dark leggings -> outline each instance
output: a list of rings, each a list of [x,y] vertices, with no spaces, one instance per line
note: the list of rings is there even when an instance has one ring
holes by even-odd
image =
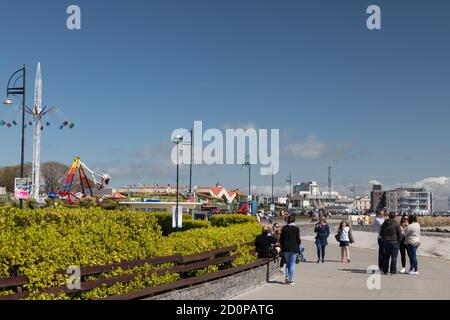
[[[406,253],[410,258],[409,252],[407,247],[408,246],[403,243],[405,242],[401,242],[400,244],[400,248],[401,262],[402,268],[405,268],[406,266]]]
[[[320,259],[324,260],[325,254],[325,250],[326,246],[325,245],[317,244],[316,243],[317,251],[317,256],[319,261]]]
[[[282,255],[281,254],[280,266],[278,267],[283,268],[285,264],[285,259],[283,253],[281,253]]]

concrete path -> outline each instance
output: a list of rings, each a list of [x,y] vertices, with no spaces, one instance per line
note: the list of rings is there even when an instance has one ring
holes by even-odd
[[[406,274],[390,275],[379,275],[380,289],[368,290],[367,281],[370,276],[375,284],[377,275],[371,275],[367,273],[367,267],[377,264],[377,251],[369,249],[351,248],[351,263],[346,264],[340,263],[340,251],[337,243],[331,242],[327,249],[326,262],[317,264],[315,245],[310,241],[303,241],[307,261],[297,265],[296,274],[296,286],[284,285],[284,276],[280,276],[263,286],[234,298],[238,300],[307,300],[314,299],[331,300],[335,299],[352,300],[373,300],[378,299],[382,300],[399,299],[450,299],[450,261],[432,258],[419,257],[419,267],[420,275],[416,276]]]

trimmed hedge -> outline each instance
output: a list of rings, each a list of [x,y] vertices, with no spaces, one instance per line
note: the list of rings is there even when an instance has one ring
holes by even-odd
[[[172,213],[166,212],[151,212],[146,214],[149,215],[147,216],[154,217],[157,221],[157,223],[161,226],[163,235],[166,236],[173,232],[172,223]],[[183,214],[183,225],[188,221],[192,221],[192,219],[191,215],[184,213]]]
[[[257,221],[256,217],[239,214],[216,214],[218,215],[213,215],[211,219],[210,219],[212,227],[213,226],[220,227],[224,227],[237,224],[250,223],[257,223]]]
[[[173,233],[166,237],[162,235],[162,229],[157,221],[167,221],[167,214],[123,211],[107,211],[100,208],[80,209],[69,209],[65,208],[33,210],[20,210],[16,208],[5,207],[0,209],[0,277],[23,275],[27,276],[30,283],[24,287],[34,293],[28,299],[94,299],[127,292],[178,280],[179,274],[154,275],[138,278],[128,283],[98,288],[87,292],[68,295],[45,295],[38,293],[39,289],[66,284],[66,277],[53,275],[56,270],[64,270],[73,265],[85,267],[177,254],[187,255],[194,254],[232,245],[238,245],[237,259],[231,264],[235,266],[251,262],[256,258],[250,252],[252,248],[243,244],[252,242],[260,232],[260,225],[253,222],[244,223],[222,227],[215,227],[206,221],[193,221],[186,217],[184,223],[185,231]],[[129,270],[115,270],[109,273],[95,276],[89,279],[109,277],[141,271],[152,270],[156,267],[147,265]],[[225,264],[195,271],[194,275],[214,271],[231,265]],[[0,290],[0,295],[11,292],[4,290]],[[165,264],[164,267],[169,267],[173,264]]]

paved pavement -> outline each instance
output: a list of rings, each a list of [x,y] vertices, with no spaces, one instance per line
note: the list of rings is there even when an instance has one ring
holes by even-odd
[[[307,300],[314,299],[331,300],[335,299],[352,300],[379,300],[402,299],[450,299],[450,261],[433,258],[419,257],[419,267],[420,275],[416,276],[406,274],[390,275],[379,275],[380,289],[368,290],[367,283],[369,276],[375,286],[377,274],[374,276],[367,273],[367,267],[377,264],[377,251],[369,249],[351,248],[351,263],[340,263],[340,251],[337,243],[331,243],[327,248],[326,263],[317,264],[314,242],[304,241],[306,261],[297,265],[296,274],[296,286],[284,285],[284,276],[280,276],[263,286],[234,298],[238,300]],[[397,264],[400,265],[400,258]]]

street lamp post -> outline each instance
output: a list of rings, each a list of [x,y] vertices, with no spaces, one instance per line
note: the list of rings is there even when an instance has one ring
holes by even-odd
[[[249,204],[249,210],[251,213],[251,203],[249,203],[251,200],[251,169],[250,156],[248,155],[247,154],[245,163],[242,164],[242,168],[245,168],[243,167],[248,166],[248,174],[249,172],[248,181],[248,200],[247,200]]]
[[[20,177],[23,178],[24,176],[24,149],[25,121],[26,83],[26,66],[24,65],[20,69],[13,73],[8,82],[7,87],[7,96],[3,103],[7,106],[12,106],[13,102],[10,96],[15,96],[22,95],[22,126],[21,149],[21,162]],[[17,86],[17,82],[21,79],[22,81],[22,87]],[[23,201],[24,200],[20,199],[20,208],[23,209]],[[12,84],[12,79],[14,81]]]
[[[289,206],[291,205],[292,191],[292,175],[289,175],[286,180],[286,183],[289,183],[290,187],[289,196],[288,209],[289,211]]]
[[[176,199],[175,222],[175,231],[179,230],[178,229],[179,213],[178,215],[179,209],[179,146],[182,142],[184,138],[179,135],[177,135],[173,140],[173,141],[177,146],[177,161],[176,166],[177,164],[176,175]]]

